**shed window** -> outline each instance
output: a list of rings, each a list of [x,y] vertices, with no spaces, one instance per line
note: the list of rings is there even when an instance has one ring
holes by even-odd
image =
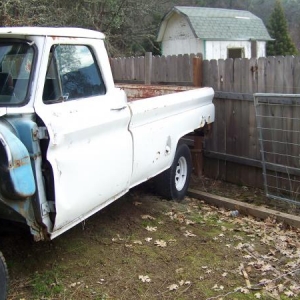
[[[232,59],[239,58],[243,58],[244,56],[244,48],[228,48],[228,58],[234,58]]]

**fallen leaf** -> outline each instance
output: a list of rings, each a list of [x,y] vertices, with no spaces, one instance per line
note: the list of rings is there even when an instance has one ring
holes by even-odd
[[[258,292],[254,294],[255,298],[260,299],[261,298],[261,294]]]
[[[163,240],[157,240],[153,243],[157,246],[160,247],[166,247],[167,245],[167,243]]]
[[[291,290],[294,292],[300,292],[300,285],[291,285],[290,287],[290,291]]]
[[[286,291],[283,293],[289,297],[293,297],[294,295],[295,294],[291,291],[290,290]]]
[[[196,235],[189,231],[186,231],[184,234],[184,236],[189,237],[195,237]]]
[[[151,280],[148,275],[139,275],[139,279],[143,282],[151,282]]]
[[[152,238],[150,237],[148,237],[144,239],[146,240],[144,241],[148,242],[152,241]]]
[[[143,244],[142,241],[138,240],[133,241],[134,244],[137,244],[142,245]]]
[[[166,288],[170,289],[168,290],[170,291],[177,290],[178,289],[178,285],[176,284],[172,284]]]
[[[155,220],[155,218],[149,215],[142,215],[141,218],[144,219]]]
[[[221,285],[219,286],[216,284],[211,288],[216,291],[224,290],[224,286]]]
[[[174,243],[178,241],[175,239],[169,239],[168,242],[170,243]]]
[[[153,232],[157,231],[157,227],[155,227],[147,226],[146,229],[148,231]]]
[[[185,270],[182,268],[177,269],[175,270],[176,274],[179,274],[183,272]]]
[[[241,288],[240,291],[241,293],[248,294],[249,292],[249,290],[245,288]]]
[[[194,225],[195,223],[195,222],[187,219],[185,221],[187,226],[188,225]]]
[[[75,287],[76,285],[80,285],[80,282],[75,282],[71,284],[68,286],[72,288]]]

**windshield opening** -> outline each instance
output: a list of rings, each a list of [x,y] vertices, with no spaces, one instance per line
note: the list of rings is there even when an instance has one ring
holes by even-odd
[[[30,77],[32,68],[34,52],[34,48],[25,42],[6,42],[4,43],[0,43],[0,106],[12,106],[19,105],[24,102],[25,102],[28,90],[29,82]]]

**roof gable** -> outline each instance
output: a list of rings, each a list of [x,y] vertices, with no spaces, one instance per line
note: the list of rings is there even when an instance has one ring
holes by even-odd
[[[169,19],[173,17],[175,14],[179,14],[187,19],[195,36],[201,39],[210,40],[272,40],[262,20],[248,11],[239,10],[223,9],[213,8],[195,7],[175,6],[170,12],[165,15],[160,26],[157,40],[161,42]]]

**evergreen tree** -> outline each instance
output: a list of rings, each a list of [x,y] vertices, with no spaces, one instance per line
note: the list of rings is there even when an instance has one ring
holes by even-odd
[[[289,35],[287,23],[282,6],[280,0],[276,0],[275,6],[273,11],[270,16],[268,27],[269,34],[276,40],[267,43],[267,56],[286,55],[292,55],[297,54],[297,50]]]

